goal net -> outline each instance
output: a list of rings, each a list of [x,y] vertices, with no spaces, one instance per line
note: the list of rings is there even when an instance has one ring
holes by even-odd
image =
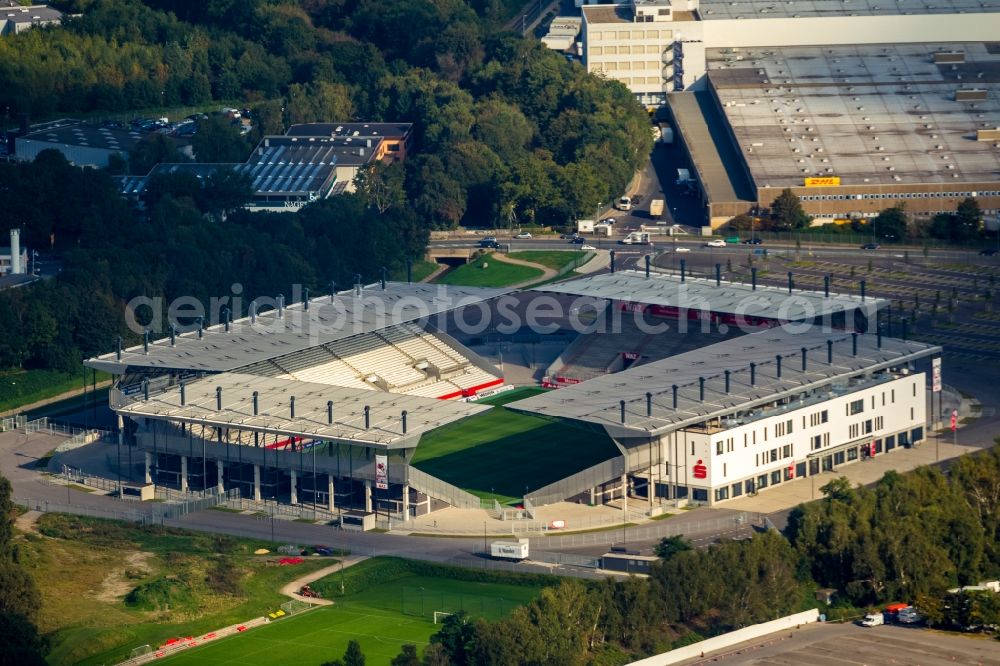
[[[306,602],[298,600],[292,600],[281,605],[281,608],[287,615],[292,616],[310,609],[312,605]]]
[[[130,654],[130,660],[139,657],[149,654],[153,651],[151,647],[148,643],[147,645],[140,646],[133,649]]]
[[[453,613],[449,612],[437,611],[433,611],[433,622],[435,625],[444,620],[445,617],[453,615]]]

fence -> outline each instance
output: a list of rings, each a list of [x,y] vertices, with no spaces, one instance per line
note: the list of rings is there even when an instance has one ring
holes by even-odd
[[[164,516],[139,510],[130,510],[56,502],[42,499],[22,498],[14,497],[14,503],[28,510],[44,512],[65,513],[105,519],[118,520],[137,523],[144,525],[158,525],[162,524]],[[125,506],[124,502],[119,506]]]
[[[321,520],[330,521],[338,518],[341,512],[336,510],[332,512],[325,508],[318,506],[314,507],[311,503],[307,503],[292,505],[273,502],[260,502],[245,498],[239,497],[236,499],[225,502],[226,507],[242,511],[255,511],[264,515],[260,517],[287,516],[295,519],[310,520]]]
[[[0,420],[0,432],[4,432],[16,430],[22,430],[27,434],[43,432],[58,436],[65,436],[69,438],[57,451],[66,450],[75,446],[85,444],[97,439],[110,437],[112,433],[106,430],[95,428],[81,428],[51,420],[47,416],[29,421],[24,414],[11,417],[6,417]]]
[[[604,546],[621,543],[651,541],[670,536],[692,536],[718,533],[731,530],[745,524],[763,525],[763,515],[753,512],[743,512],[738,514],[700,521],[675,522],[670,520],[653,522],[638,526],[619,525],[620,529],[612,529],[582,534],[563,534],[555,535],[550,532],[548,537],[531,538],[530,546],[533,552],[537,549],[543,550],[547,547],[569,548],[591,546]]]
[[[532,507],[560,502],[568,498],[596,487],[624,474],[624,458],[616,457],[581,471],[556,482],[538,489],[530,493]]]
[[[457,487],[422,471],[410,465],[407,471],[408,482],[412,488],[427,495],[444,501],[458,508],[471,509],[479,509],[481,505],[480,498]]]

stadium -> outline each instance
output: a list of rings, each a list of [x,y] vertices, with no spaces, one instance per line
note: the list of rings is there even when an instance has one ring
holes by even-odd
[[[242,498],[311,507],[359,528],[373,526],[372,515],[394,526],[445,507],[476,509],[511,504],[527,510],[564,501],[593,505],[641,503],[714,504],[917,443],[924,439],[932,394],[940,368],[940,348],[891,336],[877,322],[885,301],[856,295],[777,288],[661,273],[621,270],[518,291],[383,281],[311,298],[251,302],[247,316],[234,319],[224,309],[219,324],[204,327],[199,319],[182,331],[174,325],[169,337],[89,359],[86,365],[115,375],[109,401],[118,418],[121,443],[140,464],[145,483],[188,491],[239,491]]]

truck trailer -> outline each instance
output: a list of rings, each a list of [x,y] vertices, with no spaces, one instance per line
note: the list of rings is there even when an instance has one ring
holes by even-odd
[[[662,216],[664,208],[664,200],[660,199],[652,199],[650,202],[649,214],[651,219],[658,219]]]
[[[528,558],[529,552],[529,539],[520,539],[516,541],[495,541],[490,544],[490,554],[493,559],[511,560],[520,562]]]
[[[623,239],[619,241],[620,244],[633,245],[649,245],[651,242],[651,235],[647,232],[631,232]]]

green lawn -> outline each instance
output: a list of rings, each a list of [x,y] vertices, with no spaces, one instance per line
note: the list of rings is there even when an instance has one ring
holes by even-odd
[[[349,640],[357,639],[370,666],[387,665],[405,643],[416,644],[419,653],[439,627],[432,623],[434,611],[454,612],[464,610],[474,617],[497,619],[536,597],[542,584],[531,579],[522,584],[487,582],[449,578],[450,567],[407,562],[391,558],[376,558],[356,565],[345,572],[347,589],[361,589],[343,596],[339,596],[340,575],[336,574],[316,582],[313,587],[334,598],[334,605],[276,621],[266,626],[183,653],[156,663],[255,666],[313,665],[342,656]],[[460,578],[473,578],[478,572],[456,572]],[[411,565],[418,571],[427,570],[422,574],[409,572]]]
[[[420,282],[435,271],[440,266],[436,262],[424,261],[414,261],[412,265],[411,276],[414,283]],[[391,279],[395,281],[406,281],[406,271],[405,266],[392,274]]]
[[[495,497],[502,502],[511,502],[522,498],[526,488],[533,490],[616,456],[619,452],[606,434],[578,428],[532,415],[518,413],[499,406],[488,412],[435,430],[422,437],[411,462],[418,468],[483,498]],[[507,393],[496,398],[504,401]]]
[[[31,370],[29,371],[16,371],[0,373],[0,411],[5,411],[58,395],[76,389],[83,390],[83,373],[69,373],[51,370]],[[98,374],[97,381],[101,382],[111,376],[103,372]],[[88,370],[87,377],[89,390],[92,373]]]
[[[490,255],[484,255],[474,261],[459,267],[441,276],[436,282],[441,284],[484,287],[504,287],[541,277],[544,273],[540,269],[504,263],[495,259]]]
[[[590,253],[584,251],[572,250],[528,250],[526,251],[511,252],[508,256],[512,258],[539,264],[555,270],[560,270],[565,266],[575,261],[581,260]]]

